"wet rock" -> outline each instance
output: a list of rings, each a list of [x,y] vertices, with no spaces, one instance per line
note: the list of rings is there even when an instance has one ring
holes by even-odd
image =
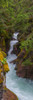
[[[20,43],[18,43],[20,42],[16,43],[16,45],[14,45],[13,49],[13,53],[17,55],[18,55],[19,51],[20,53],[20,47],[19,49]]]
[[[17,70],[17,67],[13,68],[16,70]]]
[[[3,83],[1,83],[0,86],[0,100],[4,99],[3,98]]]
[[[16,74],[20,77],[31,79],[33,80],[33,66],[22,66],[20,63],[17,67]]]
[[[13,54],[13,51],[10,53]]]
[[[6,87],[6,91],[3,95],[4,100],[18,100],[17,96],[12,92],[8,89]]]

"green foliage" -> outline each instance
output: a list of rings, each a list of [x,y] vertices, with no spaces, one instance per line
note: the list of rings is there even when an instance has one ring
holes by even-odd
[[[33,21],[33,1],[27,0],[29,1],[23,0],[17,0],[16,4],[17,8],[16,6],[16,11],[15,15],[16,13],[16,18],[15,29],[20,31],[21,33],[26,32],[27,34],[27,29],[31,26],[32,22],[31,25],[29,21],[31,17]]]
[[[2,1],[2,0],[0,2],[0,16],[1,14],[0,19],[0,36],[3,36],[5,38],[10,38],[10,32],[13,32],[14,29],[13,28],[12,22],[14,21],[14,17],[12,16],[14,16],[13,9],[11,6],[10,4],[9,6],[9,2],[11,5],[11,1],[5,0]]]
[[[20,37],[22,35],[21,39],[22,38],[23,39],[19,41],[21,42],[20,44],[20,49],[25,49],[26,53],[28,52],[29,54],[30,50],[32,53],[33,49],[33,0],[0,0],[0,37],[4,37],[4,39],[10,39],[12,35],[13,32],[18,31],[20,32]],[[23,40],[24,41],[22,41],[22,40]],[[25,53],[25,55],[26,55],[26,54]],[[27,62],[27,61],[26,60],[26,62]]]
[[[25,53],[23,59],[26,59],[22,61],[24,62],[21,64],[24,64],[26,66],[33,65],[32,60],[33,62],[33,33],[29,35],[28,35],[26,39],[27,40],[21,41],[21,44],[20,49],[23,50],[21,49],[25,50]]]
[[[25,66],[30,66],[28,65],[32,66],[33,63],[32,63],[30,59],[26,59],[22,64]]]
[[[32,26],[32,21],[30,25],[29,19],[30,21],[30,19],[33,20],[33,9],[32,11],[33,7],[33,0],[29,1],[31,0],[25,1],[27,0],[2,0],[4,1],[0,0],[0,16],[1,14],[0,19],[0,34],[3,34],[5,36],[3,37],[8,37],[9,39],[8,35],[9,37],[12,31],[13,32],[17,30],[18,32],[18,30],[23,33],[24,32],[28,33],[27,32],[27,29],[30,28],[31,24]]]
[[[27,39],[22,42],[21,40],[21,44],[20,48],[25,49],[27,53],[28,52],[33,50],[33,34],[31,34],[31,36],[30,34],[28,38],[27,36]]]

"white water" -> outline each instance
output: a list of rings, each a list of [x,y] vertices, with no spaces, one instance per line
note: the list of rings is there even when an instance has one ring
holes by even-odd
[[[12,40],[10,43],[10,51],[9,49],[7,60],[10,70],[7,74],[6,77],[6,84],[8,88],[12,91],[18,96],[19,100],[33,100],[33,81],[21,78],[19,78],[16,74],[16,70],[15,72],[14,67],[17,65],[12,63],[10,65],[10,61],[11,61],[17,58],[18,57],[14,54],[11,54],[11,53],[13,49],[13,45],[17,43],[17,41],[18,43],[17,38],[18,33],[14,33],[13,38],[15,38],[16,40]]]

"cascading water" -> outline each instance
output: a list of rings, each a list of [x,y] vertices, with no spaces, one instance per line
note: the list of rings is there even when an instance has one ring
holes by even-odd
[[[11,53],[13,49],[13,45],[14,45],[18,42],[17,37],[18,33],[14,33],[13,38],[17,39],[16,40],[12,40],[10,43],[10,49],[8,53],[7,60],[10,70],[7,74],[6,77],[6,84],[8,88],[12,91],[18,96],[19,100],[33,100],[33,81],[22,78],[19,78],[16,74],[16,70],[15,72],[14,67],[17,65],[12,63],[10,65],[10,61],[12,61],[18,57],[14,54],[11,54]]]

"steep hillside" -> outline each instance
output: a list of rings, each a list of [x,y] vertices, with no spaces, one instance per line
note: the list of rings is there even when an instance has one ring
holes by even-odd
[[[16,61],[17,62],[17,66],[16,67],[18,67],[16,68],[17,69],[17,74],[18,76],[25,77],[25,78],[30,78],[30,79],[33,79],[33,1],[28,0],[26,1],[26,0],[21,0],[21,1],[20,0],[18,4],[20,4],[19,6],[20,6],[20,11],[19,12],[17,11],[18,12],[18,16],[17,16],[17,27],[16,28],[18,28],[19,31],[18,40],[19,40],[19,43],[16,44],[16,46],[14,46],[14,53],[16,53],[18,55],[18,59]],[[17,48],[16,47],[17,47]],[[15,49],[16,48],[16,49]]]
[[[8,52],[9,46],[9,41],[12,37],[13,32],[18,31],[19,33],[18,38],[19,42],[20,43],[16,45],[17,49],[17,52],[16,52],[18,55],[18,63],[21,62],[21,69],[23,66],[23,68],[26,67],[26,71],[28,68],[30,71],[30,72],[25,71],[27,72],[24,74],[29,73],[31,74],[29,75],[24,75],[24,77],[30,78],[31,75],[32,78],[33,74],[33,69],[32,70],[32,71],[29,69],[33,68],[33,5],[33,0],[5,0],[7,1],[3,0],[4,1],[0,0],[0,16],[1,14],[0,19],[0,46],[2,49],[2,50],[6,51],[6,47]],[[17,74],[20,73],[20,68],[18,67],[17,66],[18,71],[17,69]],[[14,51],[15,53],[15,48]],[[22,75],[22,70],[21,73]],[[20,55],[21,53],[21,57]]]

